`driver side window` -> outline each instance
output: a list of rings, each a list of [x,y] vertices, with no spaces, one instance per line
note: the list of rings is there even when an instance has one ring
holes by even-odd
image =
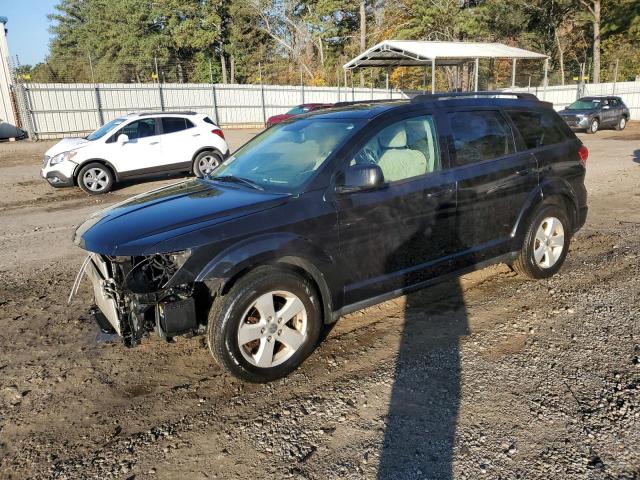
[[[441,166],[436,132],[433,118],[430,114],[401,120],[384,128],[371,138],[358,152],[351,161],[349,165],[362,164],[374,164],[379,166],[384,176],[385,181],[392,182],[420,176],[440,170]]]
[[[152,117],[147,119],[143,119],[132,122],[121,128],[114,136],[115,140],[121,134],[127,135],[130,140],[138,139],[156,135],[156,120]]]

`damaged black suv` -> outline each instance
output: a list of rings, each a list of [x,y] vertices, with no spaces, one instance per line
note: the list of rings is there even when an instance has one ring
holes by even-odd
[[[272,127],[245,144],[208,177],[186,181],[140,195],[94,215],[78,228],[73,241],[89,253],[73,288],[74,292],[84,272],[91,279],[96,302],[93,311],[102,328],[115,330],[132,347],[153,330],[166,339],[185,334],[205,333],[214,358],[234,375],[250,381],[270,381],[293,371],[314,350],[324,326],[351,312],[489,263],[504,262],[531,278],[545,278],[557,272],[564,261],[572,234],[584,224],[587,210],[584,181],[587,150],[549,105],[531,95],[488,92],[419,96],[411,100],[344,104],[300,117]]]

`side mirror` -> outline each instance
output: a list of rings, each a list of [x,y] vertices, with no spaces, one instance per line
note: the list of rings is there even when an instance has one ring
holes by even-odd
[[[120,134],[117,138],[117,143],[121,145],[123,145],[130,141],[129,140],[128,136],[125,134]]]
[[[378,165],[360,164],[350,166],[345,172],[344,182],[336,187],[336,193],[350,193],[374,190],[380,188],[384,185],[384,178],[383,173]]]

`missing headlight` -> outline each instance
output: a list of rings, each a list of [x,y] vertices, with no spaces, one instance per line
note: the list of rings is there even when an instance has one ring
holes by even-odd
[[[161,290],[185,263],[190,254],[190,250],[165,254],[158,254],[142,257],[132,257],[132,267],[126,275],[124,281],[124,287],[134,293],[149,293]]]

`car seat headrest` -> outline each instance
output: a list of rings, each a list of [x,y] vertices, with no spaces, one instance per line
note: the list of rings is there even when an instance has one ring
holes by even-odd
[[[405,127],[402,123],[385,129],[381,132],[379,137],[380,143],[383,148],[405,148],[407,145],[407,135]]]

